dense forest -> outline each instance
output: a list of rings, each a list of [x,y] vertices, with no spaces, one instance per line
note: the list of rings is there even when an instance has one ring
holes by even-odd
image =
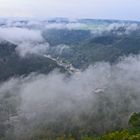
[[[70,21],[67,19],[55,19],[39,21],[21,20],[10,20],[1,19],[0,22],[0,140],[140,140],[140,79],[140,23],[127,21],[104,20],[80,19],[76,21]]]

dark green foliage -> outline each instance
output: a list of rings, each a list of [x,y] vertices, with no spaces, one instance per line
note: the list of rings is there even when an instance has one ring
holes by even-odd
[[[130,118],[129,121],[129,125],[132,127],[140,127],[140,113],[133,113]]]
[[[4,43],[0,43],[0,80],[5,80],[11,77],[16,76],[27,75],[33,72],[44,73],[48,73],[56,68],[61,69],[61,71],[64,71],[64,68],[59,66],[58,66],[56,62],[48,58],[42,57],[44,56],[34,55],[30,55],[24,58],[19,57],[15,50],[16,46],[16,45],[6,42],[2,42]]]
[[[110,132],[105,134],[101,136],[95,136],[93,133],[92,135],[81,133],[77,132],[77,130],[73,129],[74,132],[75,130],[75,134],[74,136],[72,132],[70,132],[67,134],[64,132],[60,135],[57,136],[57,135],[53,137],[50,137],[47,133],[49,130],[44,133],[45,134],[41,133],[39,135],[41,136],[36,136],[36,135],[31,139],[40,140],[140,140],[140,128],[139,131],[131,133],[131,128],[132,130],[131,126],[129,129],[126,129],[118,131]],[[139,124],[140,114],[140,113],[135,113],[130,117],[129,124]],[[133,128],[137,127],[137,125],[133,125]]]
[[[55,51],[50,51],[51,55],[55,57],[59,57],[64,60],[66,60],[74,65],[75,67],[80,68],[87,68],[90,64],[94,64],[96,62],[105,61],[113,63],[117,61],[118,61],[119,57],[131,55],[129,54],[138,54],[140,50],[140,37],[139,30],[126,34],[119,35],[116,33],[112,32],[104,33],[99,36],[89,35],[88,31],[83,31],[75,30],[77,31],[71,30],[51,30],[51,29],[46,32],[48,33],[44,33],[44,36],[48,42],[54,45],[65,44],[69,45],[70,48],[66,51],[66,50],[59,54]],[[53,49],[57,48],[57,46],[54,46]]]
[[[43,37],[52,45],[67,44],[65,45],[79,44],[79,43],[84,41],[90,38],[91,36],[90,31],[84,30],[76,30],[60,29],[49,29],[51,30],[47,30],[43,32]]]
[[[18,116],[19,108],[21,102],[20,96],[16,94],[11,94],[10,91],[5,93],[1,93],[0,104],[0,140],[140,140],[140,113],[136,113],[132,114],[127,125],[128,117],[131,112],[132,99],[135,100],[129,96],[124,99],[122,96],[115,100],[119,103],[117,108],[116,105],[110,98],[108,91],[105,91],[105,94],[100,93],[95,97],[94,95],[94,100],[98,100],[93,103],[88,111],[83,111],[75,110],[71,112],[63,112],[59,114],[59,112],[53,114],[44,112],[38,117],[31,120],[23,116]],[[126,56],[132,54],[138,54],[140,50],[140,36],[139,31],[133,32],[129,34],[118,35],[114,33],[115,31],[98,36],[91,35],[90,31],[82,30],[70,30],[64,29],[60,30],[55,29],[49,30],[43,32],[44,37],[51,45],[55,45],[64,44],[69,45],[70,49],[62,51],[62,54],[54,53],[54,51],[51,52],[53,57],[58,57],[64,61],[72,63],[75,67],[80,68],[87,68],[90,64],[94,64],[95,62],[106,61],[112,63],[116,62],[120,56]],[[5,42],[0,43],[0,82],[14,76],[25,76],[33,72],[42,73],[48,74],[48,73],[56,68],[58,68],[64,71],[64,68],[59,66],[56,62],[48,58],[38,55],[30,55],[24,58],[20,58],[16,52],[15,49],[17,46],[13,44]],[[118,92],[120,95],[124,94],[119,89],[121,85],[119,85]],[[117,29],[122,32],[126,32],[124,28]],[[19,134],[14,133],[19,129]],[[57,46],[53,46],[53,49],[57,48]],[[15,121],[19,121],[15,126]],[[19,128],[14,127],[19,125]],[[127,93],[132,92],[128,90]]]

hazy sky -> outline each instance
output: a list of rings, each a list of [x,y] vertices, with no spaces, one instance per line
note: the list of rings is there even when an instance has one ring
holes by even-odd
[[[140,20],[140,0],[0,0],[0,16],[3,17],[33,17],[37,18],[54,17],[60,17],[79,18],[90,18],[119,19],[121,19]]]

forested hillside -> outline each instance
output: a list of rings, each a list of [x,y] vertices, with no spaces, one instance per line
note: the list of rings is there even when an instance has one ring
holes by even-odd
[[[140,77],[140,23],[129,21],[106,20],[78,19],[73,21],[63,18],[55,18],[57,19],[39,20],[33,20],[1,19],[0,22],[0,140],[139,140],[140,138]]]

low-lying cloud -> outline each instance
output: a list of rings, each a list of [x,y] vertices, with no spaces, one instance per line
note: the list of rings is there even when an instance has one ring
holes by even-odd
[[[28,29],[26,28],[11,27],[9,27],[11,28],[0,28],[0,38],[1,40],[5,40],[11,42],[15,44],[19,44],[20,43],[29,41],[32,42],[39,42],[43,41],[43,37],[41,36],[41,32],[37,30]]]
[[[122,35],[129,34],[135,31],[140,29],[140,25],[137,23],[127,23],[123,22],[117,23],[119,22],[115,22],[113,23],[102,25],[102,24],[98,26],[98,24],[95,28],[94,25],[92,30],[91,28],[91,33],[93,33],[95,35],[104,35],[105,33],[109,33],[111,32],[117,35]]]
[[[42,55],[46,53],[47,53],[47,52],[49,48],[50,47],[48,43],[40,43],[42,44],[37,43],[33,43],[27,42],[28,43],[24,42],[26,43],[19,44],[17,48],[16,47],[16,52],[20,55],[18,56],[25,57],[28,55],[33,54]]]
[[[7,81],[0,83],[0,100],[11,107],[13,107],[11,112],[9,110],[8,123],[13,126],[15,135],[20,139],[22,135],[28,137],[28,136],[34,128],[38,130],[38,124],[43,124],[47,127],[54,125],[48,125],[57,122],[60,128],[57,132],[65,131],[62,129],[70,129],[66,126],[76,127],[82,129],[82,128],[100,133],[102,133],[111,130],[127,127],[127,122],[131,112],[140,111],[140,85],[139,87],[140,79],[140,54],[123,58],[117,63],[112,65],[104,62],[97,63],[89,67],[85,70],[76,72],[69,75],[60,72],[56,70],[47,75],[38,73],[33,73],[25,77],[14,77]],[[56,54],[61,55],[65,51],[69,51],[70,46],[64,45],[60,45],[52,47],[45,41],[41,34],[41,30],[25,28],[17,27],[23,25],[19,22],[13,24],[15,27],[0,27],[0,40],[8,41],[17,45],[16,51],[22,58],[29,54],[45,54],[49,51],[55,52]],[[125,24],[113,23],[104,28],[104,26],[94,27],[94,32],[98,35],[107,32],[115,31],[117,34],[121,29],[126,34],[139,29],[139,24]],[[52,28],[60,29],[64,28],[71,29],[76,29],[81,28],[88,29],[87,24],[71,23],[66,25],[58,24],[45,25],[47,29],[54,29]],[[39,23],[31,22],[26,26],[31,26],[36,23],[37,27]],[[14,26],[10,21],[8,26]],[[9,114],[13,111],[15,113]],[[53,132],[54,132],[52,127],[51,128]]]
[[[131,113],[140,110],[140,85],[139,87],[140,79],[140,55],[136,56],[130,56],[126,58],[122,58],[120,62],[114,65],[111,65],[108,63],[101,62],[89,67],[89,68],[82,72],[77,72],[70,76],[68,76],[57,71],[52,72],[48,75],[36,74],[32,74],[27,77],[23,78],[14,78],[6,82],[1,85],[0,90],[1,95],[8,92],[20,96],[20,103],[18,109],[18,114],[15,120],[19,120],[14,123],[15,128],[18,133],[24,133],[24,131],[20,132],[19,131],[21,128],[27,130],[28,126],[32,127],[36,127],[37,124],[43,122],[47,124],[57,121],[57,123],[61,123],[60,127],[70,122],[71,120],[71,125],[86,128],[89,122],[92,119],[91,127],[97,132],[104,132],[111,129],[115,129],[119,127],[127,127],[127,121]],[[21,118],[25,117],[28,123],[27,127],[24,125]],[[65,123],[61,118],[66,118]],[[85,119],[80,116],[87,116]],[[102,119],[98,119],[101,115]]]

